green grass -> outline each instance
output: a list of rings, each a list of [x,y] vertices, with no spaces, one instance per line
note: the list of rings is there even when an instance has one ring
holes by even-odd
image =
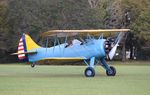
[[[45,65],[39,66],[39,65],[34,68],[30,68],[30,66],[28,65],[13,65],[9,64],[5,65],[0,65],[0,95],[150,95],[150,61],[149,64],[137,65],[132,62],[132,65],[128,64],[127,65],[116,63],[118,64],[114,64],[117,70],[117,75],[114,77],[107,77],[103,68],[99,66],[96,67],[96,76],[93,78],[86,78],[83,73],[85,68],[87,67],[84,66],[43,66]]]

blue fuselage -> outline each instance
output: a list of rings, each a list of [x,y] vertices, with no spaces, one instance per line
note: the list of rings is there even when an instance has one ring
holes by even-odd
[[[101,39],[95,40],[97,39],[92,39],[88,41],[82,45],[80,44],[74,44],[70,46],[66,47],[66,46],[65,42],[64,44],[57,45],[49,48],[45,48],[41,47],[36,49],[37,53],[35,54],[28,55],[29,62],[34,62],[44,59],[49,58],[53,58],[53,57],[57,58],[61,58],[61,57],[65,58],[70,57],[68,58],[73,57],[81,57],[85,59],[90,59],[92,57],[101,58],[106,56],[105,49],[104,50],[104,45],[105,39]],[[31,51],[33,51],[32,49]]]

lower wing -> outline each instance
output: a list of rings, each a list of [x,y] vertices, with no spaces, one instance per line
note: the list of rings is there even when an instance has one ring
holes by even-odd
[[[48,57],[50,58],[45,58],[41,59],[41,61],[44,60],[84,60],[88,58],[82,57]]]

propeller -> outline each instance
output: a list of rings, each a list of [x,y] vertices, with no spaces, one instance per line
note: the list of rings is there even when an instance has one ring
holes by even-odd
[[[108,55],[110,60],[112,60],[112,59],[114,56],[116,52],[118,44],[119,44],[119,40],[115,45],[110,51]]]
[[[115,41],[116,44],[115,44],[109,52],[108,55],[109,59],[112,60],[116,52],[118,44],[119,44],[125,34],[126,33],[120,32],[118,35],[118,36]]]

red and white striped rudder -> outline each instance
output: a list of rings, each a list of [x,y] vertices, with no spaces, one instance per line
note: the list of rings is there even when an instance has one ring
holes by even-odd
[[[18,53],[24,53],[25,51],[24,43],[23,42],[23,38],[20,38],[18,48]],[[21,60],[25,59],[26,58],[25,54],[18,54],[18,58]]]

